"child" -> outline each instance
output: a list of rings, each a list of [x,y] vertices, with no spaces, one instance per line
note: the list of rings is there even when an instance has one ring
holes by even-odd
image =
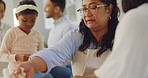
[[[38,15],[38,12],[37,7],[34,1],[30,0],[25,0],[21,1],[16,9],[16,17],[19,22],[19,26],[15,27],[12,28],[7,31],[2,42],[2,44],[0,48],[0,61],[7,62],[9,63],[8,66],[10,76],[11,76],[13,72],[15,67],[17,66],[15,65],[21,62],[26,61],[27,61],[30,55],[44,48],[41,36],[39,32],[33,29],[36,19]]]

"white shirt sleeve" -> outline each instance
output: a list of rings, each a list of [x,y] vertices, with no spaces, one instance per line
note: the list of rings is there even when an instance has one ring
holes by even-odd
[[[111,54],[105,62],[101,67],[101,68],[95,71],[96,76],[97,76],[100,78],[148,78],[148,14],[146,10],[143,11],[139,10],[132,10],[126,14],[119,24],[117,29],[115,37],[115,41],[112,53]]]
[[[7,31],[4,37],[0,48],[0,61],[7,62],[16,62],[15,57],[16,54],[12,54],[10,50],[14,39],[14,35],[15,35],[12,29],[10,29],[9,31],[8,29],[8,33]]]

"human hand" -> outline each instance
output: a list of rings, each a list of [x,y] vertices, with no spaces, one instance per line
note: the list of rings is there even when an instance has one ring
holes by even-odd
[[[28,61],[29,57],[31,54],[16,54],[15,58],[17,62],[18,61],[23,62],[24,61]]]
[[[26,73],[23,75],[27,75],[26,76],[25,78],[33,78],[35,73],[34,69],[29,62],[23,62],[19,64],[15,70],[12,76],[12,78],[19,78],[21,74],[22,75],[24,74],[22,73]],[[23,67],[23,72],[22,70]]]
[[[21,72],[18,76],[18,78],[25,78],[26,77],[26,73],[24,72],[24,68],[21,67],[20,70],[21,68]]]

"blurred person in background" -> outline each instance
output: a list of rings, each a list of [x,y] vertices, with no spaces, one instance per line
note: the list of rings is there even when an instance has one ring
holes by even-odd
[[[54,27],[50,30],[47,43],[48,47],[55,45],[59,40],[60,42],[60,38],[61,40],[63,36],[69,31],[77,27],[73,24],[73,23],[64,13],[64,12],[66,5],[66,0],[46,0],[45,5],[44,12],[45,10],[46,18],[53,18],[54,22]],[[50,73],[51,73],[54,78],[62,78],[60,77],[66,78],[70,78],[72,76],[71,63],[70,61],[64,63],[66,64],[62,66],[57,66],[52,69]],[[49,25],[50,27],[50,24]]]
[[[6,32],[9,28],[10,28],[12,27],[7,24],[3,22],[2,21],[3,18],[5,14],[6,6],[5,2],[2,0],[0,0],[0,45],[1,45],[3,37]]]

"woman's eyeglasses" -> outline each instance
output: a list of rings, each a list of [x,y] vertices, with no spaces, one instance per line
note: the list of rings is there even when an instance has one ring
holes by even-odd
[[[85,15],[88,11],[92,13],[92,14],[96,14],[98,9],[98,8],[103,7],[108,5],[106,4],[99,4],[101,5],[94,6],[90,6],[87,8],[81,8],[76,11],[78,12],[82,15]]]

